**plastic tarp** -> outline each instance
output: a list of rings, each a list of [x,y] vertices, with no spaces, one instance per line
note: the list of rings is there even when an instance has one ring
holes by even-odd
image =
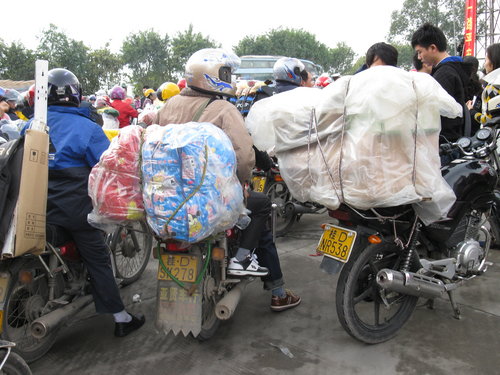
[[[354,76],[343,77],[323,90],[300,88],[259,101],[252,108],[245,122],[258,149],[275,149],[282,175],[293,196],[300,201],[314,201],[334,210],[343,202],[359,209],[398,206],[412,203],[425,224],[445,217],[456,197],[441,175],[438,143],[440,128],[440,116],[455,117],[462,115],[462,108],[430,75],[409,72],[389,66],[382,66],[369,69]]]
[[[185,124],[172,124],[165,126],[152,125],[147,128],[142,152],[143,196],[149,225],[158,236],[190,242],[197,242],[212,234],[233,227],[240,215],[245,211],[242,188],[236,176],[236,156],[230,140],[224,132],[213,124],[192,122]]]
[[[98,164],[92,168],[89,178],[89,194],[93,203],[93,210],[88,217],[89,223],[97,227],[105,229],[107,225],[142,219],[144,214],[140,174],[140,151],[142,140],[143,127],[131,125],[122,129],[117,136],[113,138],[109,147],[101,156]]]

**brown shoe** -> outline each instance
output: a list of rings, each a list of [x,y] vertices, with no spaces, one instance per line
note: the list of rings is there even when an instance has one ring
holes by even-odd
[[[271,307],[272,310],[277,312],[286,310],[287,309],[292,308],[300,304],[301,300],[302,299],[298,296],[294,295],[290,290],[286,290],[286,296],[285,296],[281,298],[276,296],[272,296]]]

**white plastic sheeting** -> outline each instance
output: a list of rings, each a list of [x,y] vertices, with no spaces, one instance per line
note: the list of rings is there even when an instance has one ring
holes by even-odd
[[[259,101],[252,108],[246,120],[247,125],[257,148],[266,150],[275,147],[282,175],[293,196],[300,201],[314,201],[334,210],[343,202],[360,209],[396,206],[413,203],[416,210],[426,224],[444,217],[455,200],[455,195],[442,177],[440,171],[439,146],[440,116],[455,117],[462,115],[462,108],[430,75],[409,72],[389,66],[381,66],[369,69],[354,76],[344,77],[322,90],[300,88]]]

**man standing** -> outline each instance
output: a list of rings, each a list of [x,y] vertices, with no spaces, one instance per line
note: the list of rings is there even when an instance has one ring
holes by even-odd
[[[469,64],[464,63],[461,57],[457,56],[451,56],[446,52],[447,42],[444,34],[439,28],[425,22],[412,36],[411,45],[415,50],[419,59],[425,64],[429,64],[433,66],[431,74],[452,97],[460,104],[464,107],[466,117],[452,119],[441,117],[441,135],[449,141],[455,141],[462,136],[470,131],[465,129],[464,118],[470,116],[465,106],[466,96],[466,88],[470,79],[471,68]]]

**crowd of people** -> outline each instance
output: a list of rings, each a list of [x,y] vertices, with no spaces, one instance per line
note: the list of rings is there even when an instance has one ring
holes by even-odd
[[[82,88],[77,77],[65,69],[53,69],[49,72],[48,115],[49,134],[55,153],[49,162],[49,181],[47,223],[68,232],[74,239],[90,274],[97,313],[113,313],[116,322],[115,336],[124,336],[142,326],[145,320],[143,315],[134,316],[126,311],[114,279],[102,235],[86,221],[93,207],[87,191],[88,174],[110,143],[103,130],[115,130],[136,123],[145,127],[154,124],[181,124],[195,120],[209,122],[221,128],[230,138],[237,156],[237,174],[242,186],[252,222],[243,232],[239,248],[229,262],[228,273],[240,276],[261,276],[265,288],[271,292],[271,310],[281,311],[300,305],[301,298],[285,288],[278,253],[268,223],[272,204],[266,195],[252,191],[249,187],[252,170],[256,165],[266,170],[272,165],[267,154],[255,148],[245,126],[244,118],[257,100],[301,87],[323,89],[335,83],[339,76],[325,74],[315,78],[298,58],[286,57],[277,60],[274,66],[273,82],[241,81],[236,85],[231,79],[240,59],[232,53],[218,49],[203,49],[192,55],[185,65],[185,77],[176,83],[166,81],[156,89],[144,85],[142,95],[128,96],[126,86],[117,85],[107,92],[102,90],[87,96],[82,96]],[[479,126],[489,117],[480,102],[499,94],[496,86],[481,84],[471,62],[448,54],[446,38],[440,29],[430,24],[425,24],[414,33],[411,43],[415,53],[414,63],[416,71],[432,75],[454,99],[464,107],[464,117],[453,119],[442,118],[441,136],[448,141],[455,141],[460,137],[471,132],[470,121],[465,120],[467,116]],[[7,140],[19,137],[22,127],[14,121],[28,121],[33,117],[34,91],[34,85],[25,94],[0,89],[0,117],[2,124],[0,136]],[[365,63],[357,73],[382,65],[397,66],[398,52],[392,45],[383,42],[374,44],[367,50]],[[500,67],[500,43],[488,47],[484,69],[487,74]]]

